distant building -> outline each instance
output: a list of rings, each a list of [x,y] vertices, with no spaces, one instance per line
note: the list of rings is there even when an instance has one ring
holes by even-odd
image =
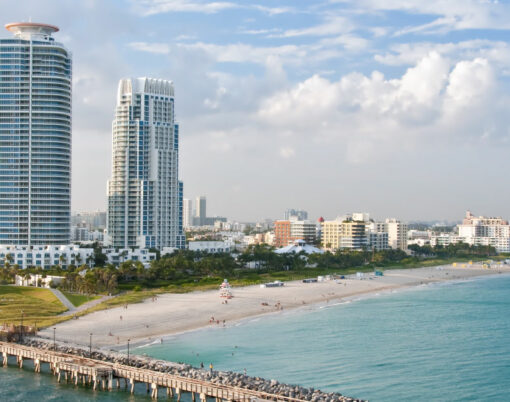
[[[302,210],[288,209],[287,209],[284,214],[284,220],[293,220],[291,219],[302,221],[308,220],[308,215],[307,211]]]
[[[196,198],[195,213],[195,215],[194,226],[205,226],[206,224],[206,216],[207,218],[206,209],[206,205],[207,201],[205,196],[200,196]]]
[[[368,244],[367,231],[367,223],[363,220],[355,220],[352,218],[348,218],[343,221],[341,225],[340,244],[340,248],[344,249],[361,250],[367,248]]]
[[[407,233],[408,229],[407,224],[400,221],[394,218],[386,219],[384,224],[386,229],[384,231],[388,233],[388,243],[391,248],[396,249],[407,250]]]
[[[308,243],[313,243],[316,238],[316,227],[315,223],[309,221],[289,220],[278,220],[274,222],[274,245],[277,247],[284,247],[297,240],[303,240]]]
[[[156,259],[157,256],[155,252],[152,252],[147,249],[123,249],[107,248],[103,248],[101,252],[107,256],[107,263],[117,266],[122,263],[126,261],[140,261],[145,267],[149,266],[150,262]]]
[[[368,213],[352,213],[354,214],[344,216],[331,221],[320,220],[321,226],[321,244],[323,248],[330,250],[344,249],[359,250],[365,249],[384,250],[389,248],[388,243],[389,236],[385,229],[385,224],[371,221]]]
[[[77,226],[83,224],[90,230],[99,229],[106,229],[106,212],[102,211],[97,211],[95,212],[82,212],[74,213],[71,218],[71,226]]]
[[[25,277],[25,275],[15,275],[15,286],[30,286],[46,288],[50,288],[50,284],[55,286],[65,281],[65,277],[61,276],[57,276],[38,274],[30,274],[29,278]]]
[[[183,199],[183,227],[186,228],[193,226],[193,211],[192,200],[190,199]]]
[[[100,243],[104,242],[104,230],[90,230],[87,224],[82,223],[80,224],[71,226],[71,241],[77,243],[87,243],[100,242]]]
[[[210,253],[229,253],[232,249],[231,243],[220,241],[188,241],[188,247],[190,251],[200,251]]]
[[[510,252],[510,226],[507,221],[499,217],[486,217],[482,216],[476,217],[468,210],[462,224],[458,225],[456,234],[442,233],[438,235],[432,235],[430,241],[430,246],[446,246],[450,244],[455,244],[461,242],[476,246],[491,246],[495,248],[497,252],[502,252],[506,253]]]

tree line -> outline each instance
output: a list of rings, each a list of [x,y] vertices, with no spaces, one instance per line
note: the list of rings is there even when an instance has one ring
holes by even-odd
[[[160,281],[167,283],[174,281],[197,280],[209,277],[238,277],[248,271],[258,273],[275,271],[298,270],[310,267],[316,267],[340,270],[365,266],[369,264],[380,267],[417,262],[433,258],[452,258],[457,257],[478,258],[491,256],[497,254],[492,246],[472,246],[462,243],[436,247],[412,245],[408,247],[414,255],[408,255],[405,251],[392,249],[378,251],[368,250],[354,251],[345,249],[329,252],[307,255],[303,253],[276,254],[273,247],[266,245],[252,245],[242,252],[237,254],[223,253],[210,253],[186,250],[176,250],[173,254],[163,256],[151,262],[147,269],[140,261],[125,261],[117,267],[110,264],[91,268],[86,264],[70,266],[66,270],[58,266],[46,271],[39,267],[23,270],[6,260],[4,267],[0,271],[0,283],[13,283],[16,274],[27,275],[34,274],[64,276],[64,281],[58,286],[67,291],[83,293],[116,293],[119,289],[119,284],[136,284],[149,287]],[[97,260],[103,260],[101,255],[96,253]]]

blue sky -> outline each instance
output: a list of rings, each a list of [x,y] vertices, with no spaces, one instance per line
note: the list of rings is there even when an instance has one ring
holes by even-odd
[[[510,163],[510,2],[499,0],[357,0],[275,1],[135,0],[28,0],[0,1],[4,23],[28,19],[57,25],[62,30],[54,36],[72,50],[74,59],[73,184],[73,210],[106,209],[106,181],[110,175],[111,129],[118,79],[131,76],[149,76],[173,80],[176,92],[176,111],[181,127],[181,176],[185,184],[185,197],[207,194],[209,213],[245,220],[281,217],[286,208],[306,208],[314,218],[322,215],[327,218],[354,211],[368,211],[378,218],[392,216],[404,219],[459,219],[468,208],[477,214],[510,216],[510,190],[507,179]]]

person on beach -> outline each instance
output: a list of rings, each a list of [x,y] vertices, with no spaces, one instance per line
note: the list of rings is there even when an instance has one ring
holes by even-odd
[[[209,366],[210,371],[211,375],[213,370],[213,365],[211,362]]]
[[[200,364],[200,368],[203,369],[204,368],[204,364],[202,361]]]

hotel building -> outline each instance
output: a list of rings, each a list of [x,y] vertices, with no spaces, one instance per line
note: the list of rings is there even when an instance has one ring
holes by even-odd
[[[40,245],[62,245],[70,243],[71,157],[71,53],[60,43],[56,42],[51,35],[60,29],[51,25],[28,22],[6,24],[6,29],[15,35],[10,39],[0,39],[0,244],[25,246]]]

